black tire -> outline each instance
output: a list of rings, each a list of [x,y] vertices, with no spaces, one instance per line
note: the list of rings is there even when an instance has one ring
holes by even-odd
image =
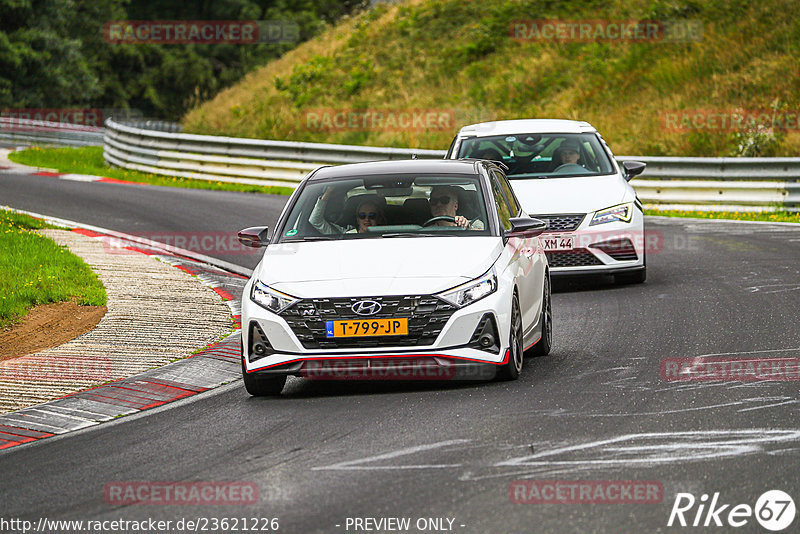
[[[544,284],[544,291],[542,311],[540,315],[540,321],[542,326],[541,339],[526,352],[532,356],[545,356],[550,353],[552,346],[552,317],[551,294],[551,286],[549,274],[545,277]]]
[[[278,375],[267,377],[258,377],[251,373],[249,375],[245,370],[244,360],[242,360],[242,375],[245,388],[250,395],[258,397],[271,396],[276,396],[280,394],[285,384],[287,378],[286,375]]]
[[[523,364],[522,325],[522,320],[519,305],[518,297],[515,291],[512,300],[511,323],[509,342],[509,357],[507,363],[498,367],[498,378],[501,380],[517,380],[522,370]]]
[[[643,261],[643,265],[641,270],[630,273],[618,274],[614,275],[614,282],[617,284],[637,284],[645,282],[646,278],[646,256]]]

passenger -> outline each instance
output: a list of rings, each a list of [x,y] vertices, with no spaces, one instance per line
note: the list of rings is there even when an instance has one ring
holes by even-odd
[[[374,200],[366,199],[358,203],[356,210],[357,233],[366,233],[368,228],[372,226],[381,225],[385,225],[385,217],[382,210]],[[346,231],[352,234],[356,229]]]
[[[385,224],[385,217],[381,208],[373,199],[367,198],[358,203],[355,212],[356,226],[350,225],[343,227],[326,220],[324,216],[329,201],[334,189],[329,186],[317,201],[309,217],[309,223],[323,234],[350,233],[365,233],[368,227],[380,224]]]
[[[460,215],[456,215],[458,208],[458,194],[459,188],[452,186],[434,186],[431,190],[429,202],[432,218],[445,216],[454,218],[455,222],[443,220],[435,222],[436,226],[457,226],[464,229],[477,230],[483,230],[485,227],[483,222],[479,219],[475,219],[471,221]]]

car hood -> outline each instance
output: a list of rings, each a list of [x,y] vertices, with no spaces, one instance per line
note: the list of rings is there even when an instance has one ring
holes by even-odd
[[[405,294],[412,293],[429,294],[441,291],[477,277],[486,272],[502,252],[502,242],[498,237],[483,236],[478,237],[384,238],[277,244],[269,246],[254,274],[258,279],[277,290],[302,298]]]
[[[607,176],[575,177],[567,178],[534,178],[509,180],[525,212],[531,214],[589,213],[625,202],[634,201],[635,195],[625,181],[618,175]]]

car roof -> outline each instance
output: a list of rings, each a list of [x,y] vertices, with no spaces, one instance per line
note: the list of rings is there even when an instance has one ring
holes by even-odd
[[[461,128],[458,134],[460,136],[471,136],[484,137],[488,136],[531,133],[571,133],[575,134],[586,133],[594,133],[598,131],[588,122],[582,121],[555,119],[515,119],[517,120],[494,121],[468,125]]]
[[[324,167],[319,169],[309,177],[310,181],[333,178],[380,174],[428,173],[459,174],[475,175],[479,173],[475,165],[479,163],[475,160],[440,160],[410,159],[408,160],[396,160],[358,163]]]

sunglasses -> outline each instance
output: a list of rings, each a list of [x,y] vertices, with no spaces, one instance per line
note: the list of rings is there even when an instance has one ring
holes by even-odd
[[[450,203],[451,201],[451,197],[446,195],[445,196],[435,197],[431,197],[429,202],[431,206],[434,206],[438,204],[446,205]]]
[[[373,212],[366,213],[362,212],[358,214],[359,219],[376,219],[377,215],[377,213]]]

